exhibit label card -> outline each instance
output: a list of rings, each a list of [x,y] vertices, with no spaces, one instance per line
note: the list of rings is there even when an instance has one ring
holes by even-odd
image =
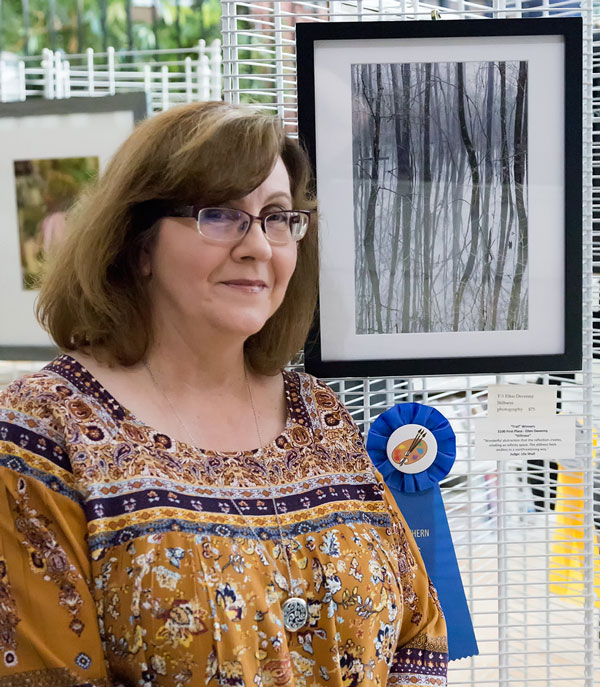
[[[498,417],[477,419],[475,423],[475,448],[477,459],[501,460],[506,459],[539,459],[563,461],[575,457],[575,446],[576,426],[575,417],[555,415],[547,418],[514,418]]]
[[[531,385],[490,385],[488,389],[488,417],[545,417],[554,416],[556,412],[557,385]]]

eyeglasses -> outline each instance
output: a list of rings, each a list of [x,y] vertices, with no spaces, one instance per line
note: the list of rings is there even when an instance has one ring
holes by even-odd
[[[262,216],[255,216],[245,211],[231,208],[218,207],[202,208],[195,206],[183,206],[170,211],[168,216],[177,217],[194,217],[197,221],[198,231],[207,238],[218,241],[229,242],[239,241],[246,235],[254,221],[259,221],[261,228],[269,242],[276,245],[282,245],[301,240],[305,234],[310,221],[310,212],[302,210],[282,210]]]

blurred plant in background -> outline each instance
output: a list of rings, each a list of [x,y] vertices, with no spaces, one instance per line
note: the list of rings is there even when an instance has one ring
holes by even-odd
[[[220,37],[220,22],[221,6],[219,0],[0,0],[0,51],[26,55],[40,54],[45,47],[71,54],[84,52],[88,48],[104,52],[109,45],[118,50],[149,50],[186,48],[196,45],[201,38],[208,43]]]

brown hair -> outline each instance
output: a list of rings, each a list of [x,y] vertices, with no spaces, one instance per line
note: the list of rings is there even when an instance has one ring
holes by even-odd
[[[111,364],[132,365],[143,359],[152,340],[151,306],[140,267],[140,253],[151,245],[158,232],[161,202],[211,205],[242,197],[263,183],[279,154],[289,173],[294,209],[313,209],[310,163],[298,143],[287,137],[278,118],[247,107],[205,101],[173,108],[141,123],[119,149],[99,180],[92,186],[69,215],[67,236],[48,262],[36,309],[39,320],[63,350],[88,349],[92,355]],[[302,348],[313,316],[317,293],[318,259],[316,220],[314,216],[305,236],[299,244],[296,268],[282,304],[260,331],[245,341],[248,363],[260,373],[275,374]]]

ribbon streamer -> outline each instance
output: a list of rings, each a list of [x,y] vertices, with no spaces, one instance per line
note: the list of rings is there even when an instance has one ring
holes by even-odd
[[[449,473],[454,463],[456,452],[455,434],[448,420],[437,409],[417,403],[401,403],[381,414],[372,425],[367,438],[367,450],[372,461],[390,490],[414,535],[430,577],[436,588],[448,627],[449,659],[453,660],[479,654],[478,648],[466,600],[439,485],[439,481]]]

